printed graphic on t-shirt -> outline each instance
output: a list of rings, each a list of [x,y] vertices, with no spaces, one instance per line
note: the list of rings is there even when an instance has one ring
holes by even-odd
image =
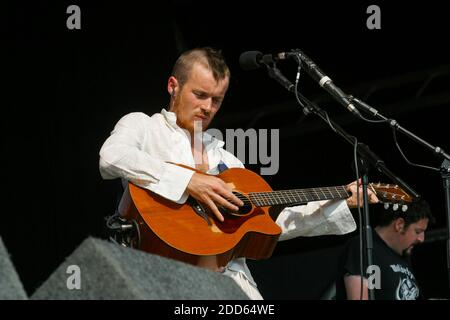
[[[414,300],[418,299],[419,295],[419,289],[416,285],[414,281],[412,281],[408,278],[401,278],[397,287],[396,292],[396,299],[399,300]]]
[[[419,295],[419,289],[415,281],[414,276],[409,269],[403,266],[396,264],[398,265],[390,265],[391,269],[396,273],[400,273],[399,277],[399,281],[398,285],[396,289],[395,296],[397,300],[414,300],[418,299]]]

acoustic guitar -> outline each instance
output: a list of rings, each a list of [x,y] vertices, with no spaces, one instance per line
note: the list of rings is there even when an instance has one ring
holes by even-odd
[[[259,175],[249,170],[240,168],[230,168],[217,176],[224,181],[232,188],[232,192],[243,201],[244,205],[236,212],[229,212],[223,208],[219,208],[225,219],[222,223],[200,203],[190,196],[185,204],[177,204],[162,197],[150,191],[129,183],[123,195],[119,210],[122,217],[133,222],[136,228],[136,235],[133,241],[133,247],[148,252],[192,264],[197,265],[201,257],[210,256],[216,256],[218,266],[224,266],[232,259],[242,257],[258,260],[270,257],[281,233],[281,229],[270,215],[269,208],[273,206],[291,206],[304,204],[313,201],[335,199],[347,199],[350,195],[343,186],[273,191],[267,182]],[[381,201],[385,202],[405,204],[412,201],[411,197],[396,185],[376,184],[368,185]]]

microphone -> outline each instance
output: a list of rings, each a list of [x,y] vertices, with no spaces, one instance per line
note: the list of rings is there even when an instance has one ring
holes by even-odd
[[[239,62],[241,67],[246,71],[253,70],[257,69],[263,65],[268,65],[268,64],[276,62],[278,60],[282,60],[277,58],[277,56],[269,54],[264,54],[264,55],[259,51],[246,51],[241,54],[239,58]]]
[[[247,51],[241,54],[239,60],[241,67],[245,70],[253,70],[270,63],[274,63],[281,60],[286,60],[292,58],[296,58],[297,62],[301,62],[306,72],[323,88],[330,94],[341,104],[354,114],[361,117],[360,113],[341,89],[334,85],[331,79],[321,70],[318,67],[312,60],[301,51],[297,49],[290,52],[283,52],[276,54],[263,54],[258,51]],[[269,75],[278,81],[290,91],[293,91],[294,86],[275,68],[279,72],[271,72],[273,73],[277,73],[276,78],[269,70]],[[284,77],[280,79],[278,76]]]
[[[293,83],[292,83],[283,75],[279,69],[274,66],[269,67],[269,64],[276,62],[278,60],[282,60],[277,56],[269,54],[264,55],[258,51],[248,51],[241,54],[239,60],[241,67],[245,70],[253,70],[265,65],[268,67],[268,72],[269,76],[277,81],[290,92],[294,92],[295,88]]]
[[[362,116],[359,111],[355,107],[344,92],[341,89],[334,85],[333,81],[323,72],[319,68],[313,61],[300,50],[294,50],[294,52],[283,53],[279,53],[277,56],[279,60],[286,59],[296,55],[300,60],[306,72],[323,88],[352,113],[360,117]]]

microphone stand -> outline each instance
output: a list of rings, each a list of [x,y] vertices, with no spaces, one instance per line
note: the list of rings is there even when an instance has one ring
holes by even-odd
[[[446,243],[447,251],[447,266],[448,284],[450,290],[450,156],[441,148],[437,146],[434,146],[419,137],[410,131],[400,126],[396,120],[388,118],[382,115],[375,109],[366,103],[354,97],[349,96],[349,100],[357,104],[362,109],[373,116],[381,119],[385,122],[389,122],[389,125],[394,129],[402,133],[433,152],[442,162],[440,168],[440,172],[443,183],[445,199],[445,203],[447,230],[447,239]]]
[[[363,247],[366,251],[366,263],[368,264],[363,266],[367,276],[368,266],[373,266],[373,232],[370,223],[369,212],[368,187],[369,181],[368,176],[369,168],[368,164],[372,164],[377,170],[384,174],[396,183],[400,185],[411,195],[418,198],[420,196],[405,182],[386,167],[383,160],[382,160],[373,152],[369,148],[366,144],[361,143],[357,143],[357,152],[360,157],[358,162],[362,179],[363,198],[362,233],[362,237]],[[312,113],[317,115],[331,126],[331,128],[353,146],[354,146],[355,142],[352,136],[350,135],[341,127],[329,118],[323,110],[300,94],[299,95],[305,104],[305,107],[308,113]],[[369,300],[375,300],[375,288],[369,284],[368,290],[369,292]]]
[[[400,185],[404,190],[414,197],[420,197],[409,185],[388,169],[386,167],[383,161],[364,144],[358,142],[356,150],[360,156],[359,165],[362,175],[363,203],[363,210],[362,221],[363,225],[362,232],[362,238],[363,246],[366,250],[366,256],[367,266],[364,268],[367,274],[368,266],[373,266],[373,254],[372,256],[373,246],[372,229],[370,225],[369,212],[369,202],[367,193],[368,189],[368,163],[372,164],[377,170],[383,173],[396,183]],[[336,123],[329,118],[325,111],[324,111],[314,103],[310,101],[297,91],[295,86],[280,73],[275,64],[272,68],[267,65],[268,75],[276,80],[289,91],[294,93],[299,102],[303,107],[303,112],[307,115],[313,113],[323,120],[337,133],[354,147],[356,139],[345,131]],[[369,285],[369,300],[375,300],[374,288]],[[305,105],[300,102],[300,98]],[[358,169],[356,174],[359,175]]]

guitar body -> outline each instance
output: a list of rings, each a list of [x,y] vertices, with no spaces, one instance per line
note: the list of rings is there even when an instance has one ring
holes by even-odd
[[[203,215],[193,208],[199,205],[192,197],[184,204],[177,204],[165,199],[154,193],[130,183],[122,199],[119,211],[124,219],[136,221],[139,231],[139,238],[138,249],[170,258],[197,265],[202,257],[215,257],[218,266],[224,266],[232,259],[242,257],[253,259],[262,259],[270,257],[275,247],[281,231],[269,214],[269,207],[256,207],[251,204],[246,206],[246,211],[236,215],[224,213],[225,222],[218,221],[212,213],[203,211]],[[232,187],[234,194],[236,192],[245,197],[248,192],[264,192],[272,190],[268,184],[258,175],[247,169],[232,168],[217,176]]]

